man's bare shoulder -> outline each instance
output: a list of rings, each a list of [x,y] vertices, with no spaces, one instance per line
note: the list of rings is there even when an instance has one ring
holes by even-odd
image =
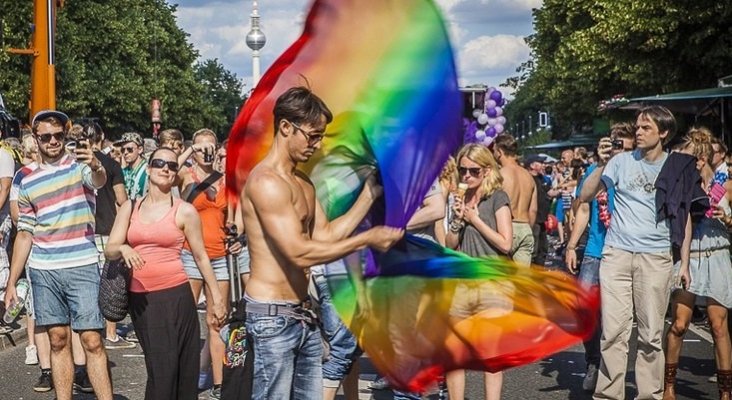
[[[249,175],[246,182],[244,190],[247,197],[255,201],[263,195],[270,198],[274,196],[290,195],[291,191],[287,181],[275,170],[266,166],[259,166],[254,168]]]
[[[297,178],[304,183],[309,186],[314,187],[313,183],[309,177],[305,172],[296,169],[295,174],[296,178]]]

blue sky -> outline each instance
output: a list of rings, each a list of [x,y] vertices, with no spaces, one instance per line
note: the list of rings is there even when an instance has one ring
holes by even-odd
[[[529,57],[529,48],[522,39],[533,32],[531,9],[541,7],[541,0],[435,0],[443,12],[457,56],[460,85],[482,83],[492,86],[497,86],[515,73],[515,68]],[[245,37],[249,29],[249,16],[252,6],[252,0],[167,0],[172,4],[178,4],[177,18],[179,26],[190,34],[190,40],[199,51],[202,58],[216,58],[246,83],[246,90],[251,89],[251,50],[245,45]],[[304,19],[310,4],[310,0],[259,0],[262,29],[267,38],[267,43],[261,52],[262,73],[300,35]]]

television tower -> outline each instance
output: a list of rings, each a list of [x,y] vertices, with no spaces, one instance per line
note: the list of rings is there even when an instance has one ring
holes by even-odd
[[[253,51],[252,56],[252,72],[253,76],[252,89],[255,88],[260,78],[260,56],[259,52],[264,46],[266,42],[266,38],[264,34],[260,29],[260,17],[258,13],[258,4],[257,0],[253,0],[253,9],[250,15],[250,21],[251,29],[246,37],[246,44]]]

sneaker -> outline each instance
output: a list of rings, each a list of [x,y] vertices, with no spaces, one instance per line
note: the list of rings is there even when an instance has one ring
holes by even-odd
[[[103,339],[105,349],[109,350],[118,349],[128,349],[135,348],[136,344],[129,341],[125,339],[118,335],[114,341],[108,338]]]
[[[368,388],[374,390],[385,390],[390,388],[390,384],[386,378],[384,377],[379,377],[370,384]]]
[[[585,377],[582,384],[583,390],[590,392],[594,392],[597,383],[598,377],[598,370],[596,365],[590,364],[587,369]]]
[[[26,353],[25,364],[28,365],[34,365],[38,364],[38,360],[37,349],[35,345],[31,345],[26,347],[25,348],[25,355]]]
[[[33,388],[34,392],[47,392],[53,389],[53,383],[52,378],[50,372],[42,372]]]
[[[128,342],[139,343],[139,341],[134,330],[131,330],[126,334],[125,339]]]
[[[209,390],[208,397],[211,400],[220,400],[221,398],[221,388],[220,386],[218,387],[214,387]]]
[[[89,379],[86,371],[85,370],[82,372],[75,373],[73,384],[73,388],[79,392],[88,393],[94,393],[93,387]]]

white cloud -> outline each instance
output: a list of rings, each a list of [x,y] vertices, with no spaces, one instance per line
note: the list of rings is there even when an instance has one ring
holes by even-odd
[[[481,36],[468,42],[461,48],[458,58],[458,64],[461,71],[461,76],[468,81],[489,75],[501,77],[498,82],[493,81],[489,84],[497,85],[513,74],[516,67],[522,62],[528,59],[530,50],[521,36],[499,34],[494,36]]]

